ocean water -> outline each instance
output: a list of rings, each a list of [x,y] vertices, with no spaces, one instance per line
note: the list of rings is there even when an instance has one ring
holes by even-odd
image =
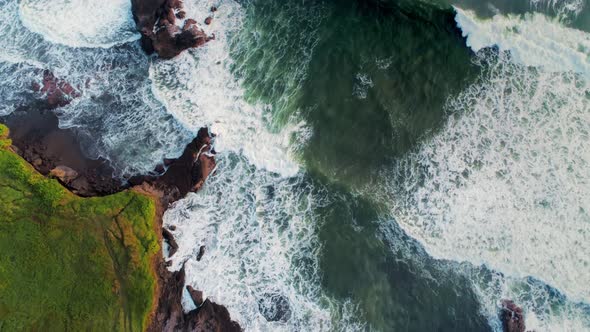
[[[138,44],[128,0],[96,1],[0,0],[0,116],[34,104],[41,96],[30,90],[46,68],[78,89],[82,97],[57,110],[61,127],[77,128],[87,155],[109,159],[122,176],[151,170],[165,157],[176,157],[199,128],[207,125],[215,135],[218,167],[202,190],[176,203],[164,215],[165,228],[172,226],[180,249],[171,259],[171,269],[186,268],[187,282],[214,301],[225,305],[241,326],[250,331],[502,331],[497,314],[502,299],[512,299],[524,309],[527,327],[536,331],[590,331],[590,166],[589,136],[590,130],[590,9],[583,0],[454,0],[284,0],[185,0],[187,15],[203,22],[213,4],[219,7],[206,31],[217,39],[166,61],[144,55]],[[201,245],[207,248],[202,260],[196,260]],[[193,305],[185,294],[183,304],[188,311]]]

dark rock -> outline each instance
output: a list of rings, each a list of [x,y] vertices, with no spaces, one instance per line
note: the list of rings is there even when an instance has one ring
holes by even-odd
[[[162,235],[164,239],[167,243],[169,247],[169,253],[168,257],[172,257],[177,251],[179,247],[174,238],[173,234],[165,228],[162,228]]]
[[[196,261],[200,261],[205,253],[205,246],[203,245],[201,246],[200,246],[198,254],[196,259],[198,260]]]
[[[217,7],[216,6],[212,6],[210,9],[211,12],[216,12],[217,11]]]
[[[142,34],[141,44],[144,51],[148,54],[155,52],[162,58],[167,59],[175,57],[183,51],[189,48],[198,47],[213,39],[207,36],[204,31],[197,26],[195,20],[187,20],[182,28],[175,25],[176,17],[180,18],[184,18],[186,13],[182,9],[182,2],[177,0],[132,0],[132,5],[133,17],[135,21],[137,30]]]
[[[291,312],[290,305],[288,298],[281,294],[275,293],[266,293],[261,296],[258,300],[258,304],[259,312],[264,316],[267,321],[274,322],[285,322],[289,320],[291,316]]]
[[[513,301],[509,300],[502,300],[502,306],[499,317],[502,323],[503,331],[506,332],[525,332],[526,329],[525,324],[523,312],[522,308],[518,307]]]
[[[181,156],[170,163],[166,172],[160,177],[156,178],[154,185],[172,196],[171,199],[175,201],[185,196],[190,192],[194,192],[201,188],[205,180],[213,170],[216,165],[211,145],[212,136],[209,133],[207,128],[201,128],[196,137],[192,142],[188,144]]]
[[[204,296],[202,291],[195,290],[192,286],[188,285],[186,288],[189,293],[192,300],[197,307],[200,307],[204,302]]]
[[[15,151],[32,165],[38,171],[44,175],[49,175],[51,171],[55,170],[53,175],[59,179],[65,187],[83,197],[110,195],[129,187],[122,180],[114,176],[115,171],[106,159],[92,159],[87,157],[82,150],[79,143],[80,139],[75,129],[59,129],[57,116],[50,110],[40,110],[34,105],[25,107],[21,107],[11,114],[1,119],[10,129],[10,135]],[[58,171],[67,169],[68,176]],[[76,177],[72,177],[73,172],[78,173]],[[51,107],[51,104],[45,104],[44,107]]]
[[[206,25],[210,25],[212,22],[213,18],[210,16],[206,18],[204,22]]]
[[[174,272],[168,271],[164,264],[160,264],[159,268],[160,280],[162,282],[159,286],[161,290],[156,311],[147,331],[159,332],[164,331],[199,331],[234,332],[241,331],[240,326],[234,321],[232,321],[229,313],[226,308],[208,300],[204,300],[198,308],[187,313],[184,313],[181,303],[182,295],[185,282],[185,277],[184,266],[180,271]],[[192,287],[188,286],[189,293],[195,304],[200,301],[197,291],[191,292]]]

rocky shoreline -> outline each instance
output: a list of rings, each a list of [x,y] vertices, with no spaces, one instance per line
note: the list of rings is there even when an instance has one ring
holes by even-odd
[[[211,146],[211,136],[206,128],[201,129],[195,139],[187,145],[180,158],[165,161],[166,165],[159,169],[160,175],[134,176],[125,184],[113,177],[113,170],[106,160],[93,160],[85,157],[77,143],[75,131],[70,129],[59,129],[56,115],[50,109],[38,110],[32,108],[22,109],[1,120],[15,130],[11,130],[12,149],[31,164],[41,174],[57,178],[61,184],[73,193],[85,197],[109,195],[124,190],[129,190],[150,196],[156,203],[156,219],[154,223],[160,243],[167,241],[170,247],[175,247],[174,240],[162,226],[162,217],[166,209],[174,202],[182,198],[187,194],[198,190],[215,167],[214,151]],[[181,304],[182,295],[185,287],[184,269],[174,272],[168,271],[164,255],[156,255],[153,264],[153,269],[157,277],[156,301],[147,331],[241,331],[240,326],[232,320],[226,308],[202,297],[202,292],[188,288],[197,308],[185,314]],[[60,173],[55,170],[68,170]]]

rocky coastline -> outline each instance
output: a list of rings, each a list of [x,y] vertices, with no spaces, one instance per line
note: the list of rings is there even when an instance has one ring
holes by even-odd
[[[166,241],[171,248],[175,247],[174,240],[162,226],[162,217],[166,209],[174,202],[182,198],[187,194],[198,190],[215,167],[214,152],[211,147],[211,136],[206,128],[201,129],[195,139],[187,145],[182,155],[178,159],[166,160],[155,172],[159,175],[145,175],[132,177],[125,184],[113,176],[113,170],[106,160],[93,160],[85,157],[77,143],[75,131],[70,129],[59,129],[56,115],[49,109],[37,110],[31,108],[18,110],[1,121],[15,129],[11,131],[12,149],[31,164],[41,174],[55,178],[66,188],[76,195],[87,197],[108,195],[125,190],[129,190],[147,195],[156,203],[156,218],[153,225],[157,232],[160,243]],[[202,292],[188,288],[197,308],[187,313],[182,310],[181,299],[185,287],[184,269],[174,272],[168,271],[166,259],[159,253],[154,259],[153,268],[157,278],[156,301],[147,331],[241,331],[239,325],[232,320],[226,308],[202,297]],[[170,256],[175,253],[171,249]]]
[[[182,155],[175,159],[165,159],[151,174],[134,176],[125,180],[114,176],[115,172],[107,160],[101,159],[96,160],[86,157],[80,147],[76,131],[72,129],[61,129],[58,125],[58,119],[53,110],[58,107],[65,106],[80,95],[76,89],[67,83],[57,78],[50,72],[44,70],[42,84],[30,87],[36,91],[42,93],[43,99],[22,107],[0,120],[10,128],[11,149],[18,154],[43,175],[57,179],[62,185],[74,194],[81,197],[105,196],[128,190],[149,196],[156,204],[156,217],[153,223],[160,243],[167,242],[170,256],[174,254],[176,245],[172,236],[162,225],[163,214],[172,203],[201,188],[205,180],[215,169],[215,152],[212,147],[212,136],[207,128],[201,128],[194,140],[186,146]],[[147,331],[241,331],[240,326],[232,320],[226,308],[203,298],[202,292],[189,286],[188,290],[198,309],[186,313],[182,310],[181,299],[185,287],[184,268],[175,272],[169,272],[164,256],[158,253],[152,263],[157,282],[154,307],[147,326]],[[204,255],[204,247],[200,251]]]

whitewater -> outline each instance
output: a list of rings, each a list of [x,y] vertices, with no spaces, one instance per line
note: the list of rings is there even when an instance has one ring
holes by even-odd
[[[449,118],[442,130],[425,140],[418,149],[396,163],[392,170],[385,171],[388,181],[384,190],[391,199],[392,213],[405,231],[424,245],[429,254],[437,258],[470,262],[497,271],[492,278],[479,276],[472,271],[468,272],[492,322],[499,301],[505,298],[518,300],[527,313],[527,327],[539,331],[582,331],[590,328],[587,312],[590,295],[587,286],[590,282],[590,234],[588,209],[590,205],[590,151],[588,147],[590,128],[590,102],[589,97],[590,53],[588,33],[566,27],[557,20],[548,18],[539,13],[516,16],[497,15],[490,19],[480,19],[472,12],[456,8],[456,22],[476,55],[474,62],[484,70],[476,82],[457,95],[450,97],[446,107]],[[558,297],[546,285],[553,287],[567,296],[567,300]]]

